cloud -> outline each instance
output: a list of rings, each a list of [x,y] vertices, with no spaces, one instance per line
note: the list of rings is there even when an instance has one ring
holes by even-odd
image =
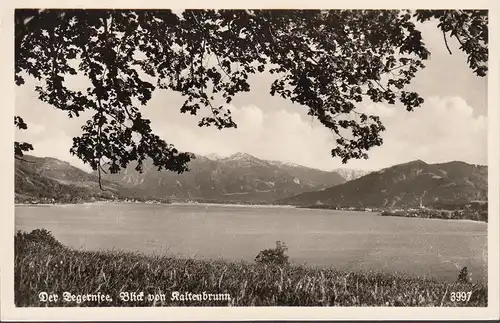
[[[69,163],[86,171],[92,171],[89,165],[84,163],[77,157],[70,154],[69,151],[73,144],[72,137],[65,134],[59,131],[51,134],[50,136],[46,136],[40,139],[33,138],[29,141],[33,144],[34,150],[28,153],[36,156],[43,157],[52,157],[69,162]]]
[[[446,162],[454,160],[459,160],[471,163],[487,164],[487,121],[486,117],[474,114],[474,109],[462,98],[458,97],[431,97],[424,104],[413,112],[407,112],[403,107],[389,107],[381,105],[370,105],[365,108],[366,112],[380,115],[382,121],[387,128],[383,134],[384,144],[380,147],[375,148],[370,155],[370,160],[377,164],[383,164],[385,158],[388,165],[415,159],[420,159],[431,163]]]
[[[45,133],[47,129],[43,124],[31,123],[29,125],[29,130],[32,135],[37,136],[41,135]]]
[[[226,156],[238,152],[246,152],[261,158],[292,161],[304,164],[314,164],[316,160],[329,156],[328,142],[329,134],[328,130],[316,123],[307,123],[297,112],[290,112],[283,109],[264,111],[258,107],[251,105],[240,107],[230,107],[235,121],[238,125],[238,129],[228,129],[218,130],[214,128],[187,127],[182,124],[166,124],[156,127],[162,138],[182,150],[203,154],[216,153],[222,156]]]
[[[384,144],[369,151],[369,160],[354,160],[343,166],[338,159],[331,158],[330,152],[334,145],[334,135],[317,121],[295,112],[283,109],[277,110],[262,109],[254,105],[231,108],[239,128],[219,130],[208,128],[187,127],[183,125],[169,124],[162,125],[159,132],[167,141],[176,145],[179,149],[202,154],[216,153],[225,156],[241,151],[249,153],[261,158],[288,161],[323,169],[332,169],[345,166],[354,168],[377,169],[416,159],[420,159],[432,163],[460,160],[472,163],[487,164],[487,121],[485,117],[475,115],[472,107],[461,97],[432,97],[424,105],[413,112],[408,112],[402,107],[387,106],[382,104],[370,104],[361,109],[368,113],[379,115],[387,130],[382,133]]]
[[[169,143],[174,144],[178,149],[206,155],[212,153],[226,156],[238,152],[246,152],[264,159],[288,161],[312,167],[329,170],[340,167],[374,169],[378,169],[417,159],[432,163],[445,162],[459,160],[471,163],[487,164],[487,121],[486,117],[475,114],[473,108],[461,97],[432,97],[413,112],[408,112],[402,107],[379,104],[369,104],[361,107],[361,111],[379,116],[387,129],[382,134],[384,141],[383,145],[369,150],[369,160],[352,160],[346,166],[329,155],[334,145],[335,135],[323,126],[318,121],[303,113],[283,108],[277,109],[267,109],[255,105],[235,106],[230,107],[238,128],[218,130],[212,127],[199,128],[196,124],[197,119],[189,115],[179,115],[178,111],[172,109],[169,114],[176,114],[176,123],[166,116],[152,119],[153,130]],[[34,156],[50,156],[67,161],[86,170],[91,169],[69,153],[75,131],[66,131],[66,127],[56,128],[44,126],[29,118],[29,131],[16,131],[16,140],[31,142],[35,146]]]

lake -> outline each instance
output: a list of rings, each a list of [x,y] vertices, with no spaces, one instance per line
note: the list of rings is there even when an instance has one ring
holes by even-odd
[[[252,261],[260,250],[275,247],[277,240],[284,241],[288,247],[288,254],[292,262],[323,266],[334,266],[339,269],[396,271],[421,276],[431,275],[440,279],[456,280],[461,267],[467,266],[474,281],[486,282],[487,268],[487,224],[482,222],[378,216],[374,213],[259,206],[238,206],[182,204],[162,205],[149,204],[104,203],[98,204],[39,206],[16,205],[15,224],[17,230],[30,231],[37,228],[47,228],[64,244],[73,248],[90,250],[115,249],[155,254],[165,254],[206,259],[219,259]]]

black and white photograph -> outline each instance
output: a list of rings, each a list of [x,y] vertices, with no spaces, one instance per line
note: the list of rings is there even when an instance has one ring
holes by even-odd
[[[492,64],[490,25],[495,18],[489,8],[445,9],[323,9],[319,2],[317,8],[171,9],[166,3],[155,8],[16,7],[11,11],[12,29],[2,28],[12,40],[12,63],[5,87],[12,88],[12,115],[8,115],[14,146],[2,158],[12,159],[12,188],[6,200],[12,200],[12,224],[5,227],[9,251],[2,261],[2,296],[2,305],[14,311],[23,308],[182,308],[264,308],[269,309],[329,307],[333,310],[363,308],[442,308],[498,314],[498,276],[489,266],[498,262],[498,222],[498,143],[492,140],[491,130],[498,135],[498,113],[492,114],[491,81],[498,78],[498,63]],[[283,316],[290,318],[294,309],[288,309]]]

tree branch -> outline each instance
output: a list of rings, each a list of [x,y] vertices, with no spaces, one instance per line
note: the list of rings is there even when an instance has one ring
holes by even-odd
[[[446,47],[450,55],[453,53],[451,51],[448,44],[447,39],[445,32],[444,30],[443,32],[443,36]]]
[[[99,160],[98,165],[98,178],[99,188],[103,191],[109,191],[105,189],[104,189],[102,185],[101,169],[100,162]]]
[[[454,35],[454,36],[457,40],[462,46],[464,45],[463,41],[459,38],[457,34]]]
[[[387,91],[387,89],[383,86],[376,80],[372,80],[376,83],[377,83],[378,86],[385,91]]]
[[[96,88],[97,92],[96,94],[98,106],[98,112],[101,119],[103,116],[104,109],[102,105],[101,98],[103,86],[102,84],[105,80],[101,80],[101,85],[92,69],[91,61],[88,52],[84,49],[85,58],[89,67],[89,75],[91,79],[93,84]],[[101,168],[101,163],[100,159],[102,158],[100,155],[97,161],[97,166],[99,186],[102,191],[107,191],[102,187]],[[102,126],[100,123],[100,119],[97,125],[98,129],[98,132],[97,136],[99,147],[101,147],[101,134]]]

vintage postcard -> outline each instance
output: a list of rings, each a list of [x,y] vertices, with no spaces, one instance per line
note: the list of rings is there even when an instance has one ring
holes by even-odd
[[[159,319],[163,320],[412,319],[498,319],[499,305],[499,81],[499,4],[494,1],[463,2],[427,1],[415,4],[397,2],[311,2],[197,3],[193,2],[23,1],[6,5],[0,18],[3,100],[2,166],[5,176],[2,189],[1,319],[11,320]]]

